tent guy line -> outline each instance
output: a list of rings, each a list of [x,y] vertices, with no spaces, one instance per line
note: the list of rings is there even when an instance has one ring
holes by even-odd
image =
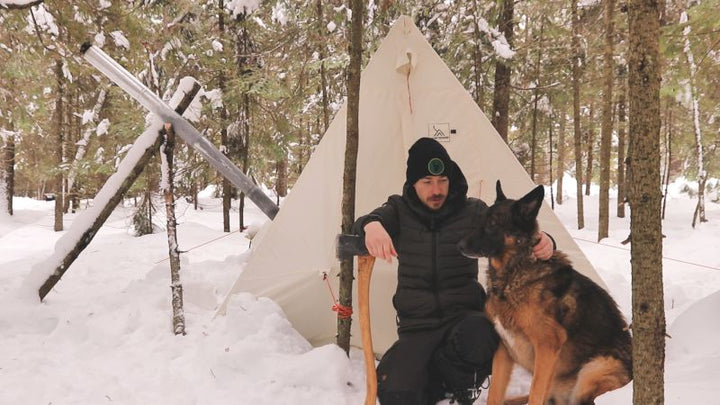
[[[665,256],[662,256],[663,260],[673,261],[679,263],[685,264],[697,267],[704,268],[711,270],[720,271],[720,268],[714,267],[707,265],[696,263],[674,258],[669,257]],[[604,244],[598,242],[577,237],[573,237],[573,239],[584,242],[594,244],[605,247],[612,248],[625,251],[630,251],[630,249],[622,247],[615,246]]]

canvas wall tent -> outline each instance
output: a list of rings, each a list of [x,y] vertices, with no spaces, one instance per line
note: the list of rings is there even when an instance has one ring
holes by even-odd
[[[409,17],[400,17],[362,72],[360,98],[360,124],[356,195],[356,215],[362,215],[382,204],[389,195],[402,192],[408,148],[420,137],[434,137],[442,142],[468,179],[470,194],[491,203],[495,198],[495,181],[499,178],[508,197],[521,197],[534,186],[528,175],[473,100],[425,39]],[[341,230],[341,201],[346,129],[346,110],[344,106],[337,114],[276,217],[260,239],[253,242],[253,250],[242,272],[218,312],[232,310],[232,294],[246,292],[271,298],[280,305],[295,328],[314,345],[334,342],[336,334],[336,314],[331,311],[331,298],[322,276],[327,273],[337,294],[339,264],[334,255],[335,238]],[[374,347],[377,354],[383,353],[396,339],[395,313],[391,301],[396,285],[396,265],[377,260],[371,283],[371,313]],[[554,236],[560,249],[567,252],[579,270],[604,286],[603,282],[546,203],[540,214],[541,228]],[[354,315],[351,344],[360,345],[359,323]],[[479,273],[484,276],[484,259]]]

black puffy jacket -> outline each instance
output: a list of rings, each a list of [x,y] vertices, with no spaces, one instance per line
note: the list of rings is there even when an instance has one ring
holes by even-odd
[[[478,281],[478,260],[465,257],[458,250],[457,243],[476,227],[480,216],[487,206],[482,200],[467,197],[467,182],[456,164],[450,178],[450,186],[448,198],[440,210],[433,211],[425,207],[416,195],[413,185],[405,183],[402,196],[394,194],[380,207],[355,221],[353,231],[364,236],[362,228],[370,221],[380,221],[392,238],[398,257],[398,286],[392,301],[398,316],[398,332],[439,327],[470,311],[483,311],[485,301],[485,292]]]

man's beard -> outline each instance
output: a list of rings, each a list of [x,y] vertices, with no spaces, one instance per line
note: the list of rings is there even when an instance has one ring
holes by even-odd
[[[433,210],[437,210],[441,208],[443,205],[446,198],[446,195],[440,194],[436,194],[438,195],[433,195],[427,198],[426,204],[429,208]]]

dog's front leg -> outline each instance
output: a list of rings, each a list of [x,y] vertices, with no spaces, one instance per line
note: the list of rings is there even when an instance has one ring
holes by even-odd
[[[502,405],[504,400],[506,390],[508,386],[514,363],[504,343],[501,342],[493,357],[492,372],[488,394],[487,405]]]
[[[549,321],[544,327],[534,329],[538,334],[528,336],[532,343],[535,354],[533,375],[529,397],[529,405],[544,405],[547,401],[552,381],[554,377],[556,364],[562,347],[567,338],[565,330],[559,325],[553,321]]]

